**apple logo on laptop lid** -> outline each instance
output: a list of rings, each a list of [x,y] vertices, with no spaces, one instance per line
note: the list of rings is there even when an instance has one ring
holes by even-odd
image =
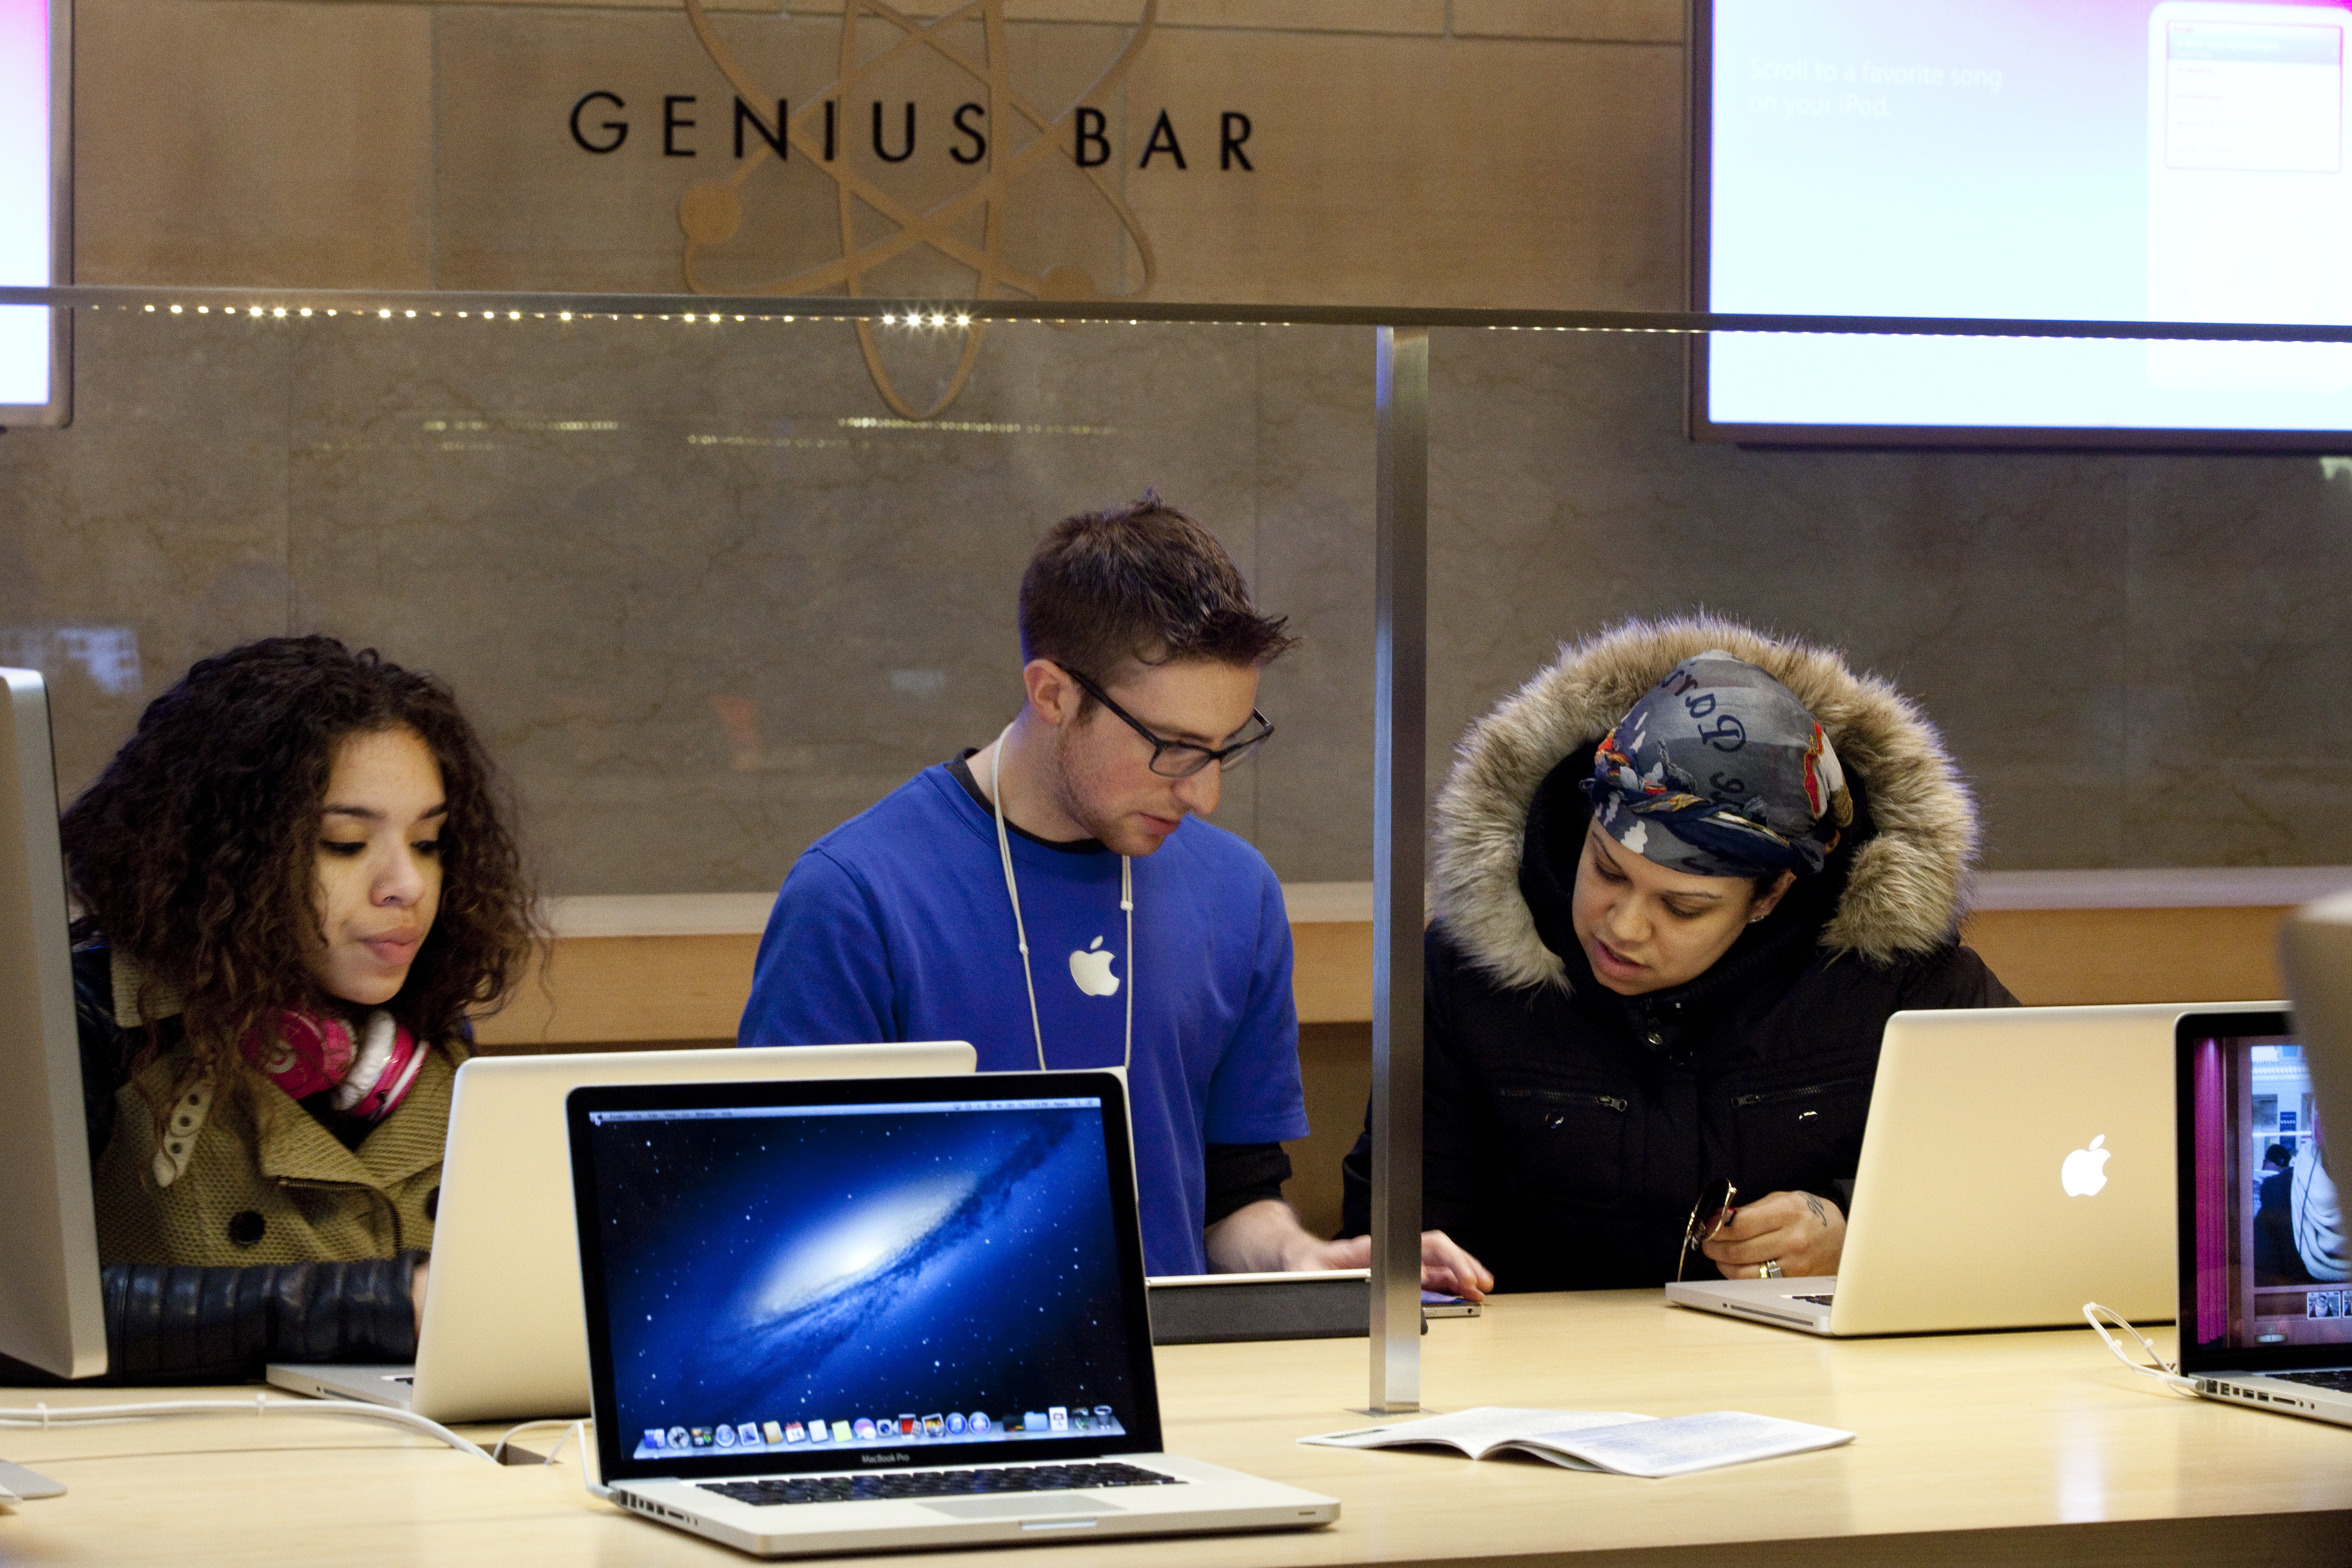
[[[2074,1151],[2067,1154],[2062,1165],[2061,1181],[2065,1194],[2070,1196],[2093,1195],[2101,1191],[2108,1181],[2104,1168],[2112,1152],[2104,1147],[2104,1133],[2094,1138],[2087,1147]]]

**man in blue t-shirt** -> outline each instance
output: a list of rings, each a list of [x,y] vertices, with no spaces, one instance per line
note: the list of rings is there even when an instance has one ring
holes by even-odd
[[[1253,753],[1273,729],[1255,708],[1261,668],[1295,640],[1255,608],[1240,574],[1206,528],[1149,494],[1130,508],[1068,519],[1047,532],[1023,576],[1019,607],[1026,702],[992,744],[930,768],[811,847],[788,875],[763,937],[739,1039],[745,1046],[935,1039],[970,1040],[983,1071],[1127,1066],[1146,1267],[1154,1275],[1363,1267],[1369,1240],[1322,1241],[1307,1233],[1279,1194],[1291,1168],[1280,1143],[1304,1136],[1289,929],[1277,879],[1251,845],[1201,820],[1218,805],[1223,772]],[[1433,1233],[1423,1245],[1427,1282],[1475,1296],[1488,1281],[1473,1259]]]

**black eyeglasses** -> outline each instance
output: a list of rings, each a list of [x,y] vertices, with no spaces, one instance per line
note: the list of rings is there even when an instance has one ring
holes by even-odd
[[[1075,682],[1152,746],[1150,771],[1164,777],[1180,778],[1192,777],[1214,763],[1228,771],[1246,760],[1273,735],[1274,726],[1255,708],[1251,710],[1250,721],[1239,738],[1223,748],[1213,749],[1188,742],[1163,740],[1123,709],[1092,680],[1075,670],[1067,671]]]
[[[1717,1178],[1707,1183],[1693,1206],[1685,1231],[1677,1264],[1676,1281],[1681,1281],[1691,1257],[1700,1252],[1705,1243],[1717,1234],[1732,1216],[1738,1194],[1737,1185],[1727,1179]]]

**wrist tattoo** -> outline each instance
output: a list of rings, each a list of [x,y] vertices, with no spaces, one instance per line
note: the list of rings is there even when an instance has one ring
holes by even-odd
[[[1829,1225],[1828,1216],[1822,1200],[1808,1192],[1801,1194],[1815,1219],[1826,1228]]]

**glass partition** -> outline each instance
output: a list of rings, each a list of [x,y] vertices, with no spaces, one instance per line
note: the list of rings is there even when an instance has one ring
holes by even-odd
[[[549,891],[577,894],[769,889],[807,842],[930,762],[986,741],[1019,700],[1012,603],[1028,548],[1055,519],[1156,489],[1218,530],[1270,608],[1291,616],[1306,644],[1268,673],[1265,706],[1283,732],[1230,786],[1218,820],[1255,841],[1286,881],[1357,881],[1370,876],[1373,331],[1364,324],[990,323],[960,395],[929,422],[892,412],[849,321],[718,316],[693,298],[570,320],[544,296],[507,310],[202,308],[156,293],[78,313],[77,421],[0,440],[0,661],[40,666],[55,682],[62,791],[84,784],[152,696],[202,653],[273,631],[323,629],[443,673],[483,720],[521,791]],[[1431,781],[1465,725],[1571,639],[1622,617],[1704,607],[1842,646],[1926,707],[1983,798],[1990,868],[2338,863],[2352,860],[2352,820],[2326,808],[2352,725],[2340,700],[2352,536],[2352,460],[2307,456],[1746,450],[1685,439],[1680,334],[1436,328],[1431,347]],[[974,330],[945,316],[867,323],[881,367],[919,406],[949,387]],[[2208,758],[2217,743],[2259,749],[2255,769]]]
[[[560,313],[233,315],[171,307],[82,310],[81,405],[72,427],[0,441],[0,661],[41,666],[55,681],[61,788],[68,798],[92,776],[148,700],[204,653],[271,632],[324,630],[448,679],[519,784],[547,889],[572,894],[772,890],[804,845],[924,766],[991,739],[1021,700],[1013,606],[1021,569],[1041,531],[1068,512],[1118,504],[1150,487],[1212,522],[1267,603],[1297,616],[1313,640],[1267,684],[1281,743],[1231,778],[1218,819],[1307,875],[1358,876],[1369,800],[1318,798],[1328,759],[1370,722],[1354,669],[1370,606],[1328,581],[1336,563],[1370,547],[1369,332],[1361,329],[996,323],[953,405],[928,423],[896,416],[878,396],[852,325],[803,320],[561,319]],[[875,330],[883,363],[912,388],[943,381],[970,331],[928,324]]]

